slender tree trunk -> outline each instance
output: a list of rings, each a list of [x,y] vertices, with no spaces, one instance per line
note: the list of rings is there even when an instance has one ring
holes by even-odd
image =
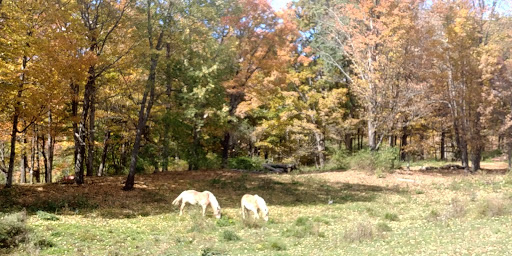
[[[476,110],[472,118],[471,123],[471,133],[472,131],[471,138],[472,149],[471,156],[471,163],[472,161],[471,171],[474,172],[478,171],[481,167],[480,165],[481,161],[481,156],[482,152],[483,144],[481,133],[481,125],[480,121],[481,113],[477,110]]]
[[[406,147],[408,144],[407,140],[408,138],[408,131],[407,126],[403,126],[405,127],[402,127],[402,133],[400,149],[400,160],[402,161],[406,161],[407,159],[407,152]]]
[[[158,52],[162,49],[163,36],[164,32],[161,30],[156,47],[153,48],[151,15],[151,0],[148,0],[148,8],[147,12],[148,18],[148,27],[149,45],[152,52],[150,59],[150,67],[146,87],[143,96],[140,109],[135,139],[131,156],[129,173],[123,190],[133,190],[134,182],[137,160],[143,131],[148,120],[155,96],[156,76],[157,66],[160,55]]]
[[[27,140],[26,137],[26,131],[25,131],[21,133],[22,137],[22,152],[20,162],[20,183],[22,184],[26,183],[26,169],[28,165],[26,149]]]
[[[31,165],[29,178],[30,180],[30,184],[33,184],[35,167],[35,155],[37,154],[36,149],[37,140],[36,130],[36,126],[34,123],[33,132],[31,143],[31,155],[30,157],[31,161]]]
[[[508,171],[511,171],[512,169],[512,143],[508,143],[507,153],[508,157]]]
[[[440,159],[442,160],[446,160],[445,151],[445,139],[446,135],[444,131],[441,132],[440,150]]]
[[[101,159],[100,165],[98,169],[97,176],[103,176],[106,160],[107,155],[108,151],[108,143],[110,136],[110,131],[111,130],[107,129],[105,134],[104,143]]]
[[[90,106],[89,124],[88,135],[88,147],[87,162],[86,167],[87,171],[86,172],[86,176],[90,177],[93,176],[94,161],[95,157],[94,158],[95,150],[95,105],[96,89],[93,85],[91,93]]]
[[[24,84],[26,79],[24,71],[26,68],[28,60],[27,56],[23,56],[22,63],[22,68],[21,81],[18,86],[18,91],[16,96],[16,100],[14,104],[14,109],[12,121],[10,152],[9,164],[7,172],[6,188],[12,187],[13,180],[14,162],[16,154],[15,151],[16,147],[16,139],[18,128],[19,117],[21,109],[21,105],[20,103],[23,91]]]
[[[84,165],[86,150],[86,144],[87,126],[86,122],[89,114],[89,110],[91,106],[91,95],[94,91],[95,81],[96,77],[95,70],[94,66],[90,66],[88,73],[88,79],[85,87],[83,108],[81,117],[80,122],[78,126],[78,134],[74,134],[78,139],[79,146],[77,152],[75,167],[75,184],[84,184]]]
[[[55,138],[52,131],[52,124],[53,120],[52,115],[50,110],[48,113],[48,123],[49,121],[48,128],[48,141],[47,139],[48,147],[48,162],[47,167],[48,165],[47,178],[47,183],[51,183],[52,181],[53,166],[54,152]]]
[[[37,134],[37,129],[35,132],[36,156],[35,154],[36,162],[37,167],[35,171],[35,175],[36,183],[41,183],[40,170],[40,159],[39,157],[41,153],[39,147],[39,138]]]
[[[229,131],[227,131],[224,133],[224,137],[222,143],[222,168],[227,168],[228,166],[228,162],[229,156],[231,135]]]
[[[43,161],[45,172],[45,183],[50,183],[51,181],[50,179],[49,181],[48,166],[48,161],[45,149],[46,142],[45,140],[45,136],[43,135],[41,135],[41,154],[43,157]]]

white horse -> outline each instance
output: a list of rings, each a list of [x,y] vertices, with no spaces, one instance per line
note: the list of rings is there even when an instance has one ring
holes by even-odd
[[[246,210],[252,211],[254,214],[254,218],[259,219],[258,209],[261,212],[265,221],[268,221],[269,211],[264,199],[257,195],[254,195],[246,194],[242,197],[241,201],[242,215],[245,220],[245,216]]]
[[[187,203],[194,205],[198,204],[202,206],[203,212],[203,216],[205,216],[206,208],[210,203],[214,214],[217,219],[221,219],[221,209],[219,204],[216,198],[212,193],[208,191],[200,192],[193,190],[186,190],[181,193],[171,204],[178,206],[181,200],[180,214],[178,215],[182,216],[185,205]]]

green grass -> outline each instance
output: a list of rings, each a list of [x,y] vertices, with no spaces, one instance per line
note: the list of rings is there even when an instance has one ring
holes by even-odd
[[[124,204],[104,206],[93,198],[71,201],[82,211],[58,211],[49,215],[33,212],[27,217],[26,225],[29,229],[29,235],[25,242],[10,252],[16,255],[262,255],[491,255],[507,255],[512,249],[512,214],[511,210],[512,186],[503,175],[485,176],[453,176],[438,178],[438,183],[423,184],[419,187],[399,187],[394,177],[378,178],[373,175],[346,172],[337,175],[356,175],[357,180],[365,180],[366,184],[350,183],[324,180],[321,175],[277,175],[263,176],[255,174],[234,177],[216,176],[218,180],[225,180],[225,185],[213,189],[221,203],[223,216],[220,220],[214,218],[209,207],[206,219],[202,216],[200,206],[187,206],[184,216],[178,216],[178,210],[168,204],[177,195],[177,191],[148,193],[141,190],[123,194],[132,198],[139,194],[147,197],[148,205],[134,205]],[[270,211],[270,221],[252,219],[242,220],[239,205],[240,194],[253,191],[266,198]],[[197,182],[205,187],[223,184],[208,178]],[[328,204],[329,198],[334,200],[334,204]],[[172,183],[172,178],[161,181]],[[192,180],[184,180],[182,184],[187,184]],[[245,187],[244,191],[235,190]]]

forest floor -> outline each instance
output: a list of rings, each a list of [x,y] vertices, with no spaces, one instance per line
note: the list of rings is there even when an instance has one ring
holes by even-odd
[[[474,255],[508,255],[512,250],[512,176],[505,173],[506,163],[482,163],[483,171],[468,175],[460,171],[448,170],[423,172],[414,168],[410,171],[399,170],[381,175],[357,171],[329,172],[301,174],[261,174],[221,170],[209,171],[171,172],[136,176],[136,185],[134,191],[121,191],[125,176],[89,178],[87,184],[81,186],[62,184],[16,186],[9,190],[0,190],[0,211],[14,212],[26,209],[28,216],[26,223],[30,230],[29,240],[14,250],[0,252],[16,255]],[[222,208],[223,218],[215,220],[210,207],[204,219],[198,206],[187,206],[184,216],[178,216],[178,209],[170,204],[181,192],[188,189],[209,190],[215,194]],[[245,193],[258,194],[266,200],[270,210],[270,222],[241,220],[240,199]],[[53,221],[36,212],[44,211],[55,215],[58,219]]]

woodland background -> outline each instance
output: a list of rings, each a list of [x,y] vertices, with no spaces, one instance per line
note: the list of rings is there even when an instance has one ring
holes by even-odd
[[[420,1],[347,0],[297,1],[280,11],[273,10],[266,0],[191,1],[35,0],[0,0],[0,181],[10,187],[14,183],[54,182],[73,174],[75,183],[82,184],[91,176],[128,175],[124,189],[133,189],[135,173],[222,168],[259,169],[262,161],[298,164],[303,169],[342,169],[356,166],[380,171],[396,168],[400,163],[424,159],[457,160],[469,172],[478,171],[482,157],[498,156],[505,151],[512,155],[512,20],[509,1],[487,0]]]

